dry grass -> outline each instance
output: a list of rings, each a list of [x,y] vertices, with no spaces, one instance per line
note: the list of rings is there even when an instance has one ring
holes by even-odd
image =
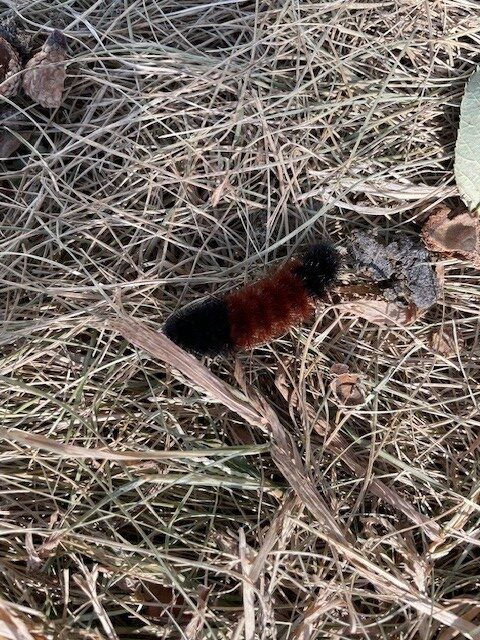
[[[478,272],[457,260],[444,261],[445,283],[441,302],[413,326],[382,329],[332,306],[320,309],[317,321],[237,359],[197,363],[152,333],[173,309],[207,292],[229,289],[326,230],[341,247],[353,229],[376,229],[387,239],[400,230],[416,235],[428,212],[440,202],[455,203],[452,161],[459,104],[466,79],[480,59],[480,19],[477,0],[403,0],[380,2],[105,0],[11,0],[2,4],[39,42],[52,25],[66,30],[72,55],[64,107],[50,113],[21,98],[15,102],[30,120],[31,137],[14,158],[2,163],[0,385],[1,470],[0,622],[24,638],[220,638],[448,640],[480,637],[478,406],[480,396]],[[329,367],[346,362],[367,388],[366,403],[349,411],[338,407],[329,389]],[[455,356],[440,356],[430,348],[429,332],[452,327]]]

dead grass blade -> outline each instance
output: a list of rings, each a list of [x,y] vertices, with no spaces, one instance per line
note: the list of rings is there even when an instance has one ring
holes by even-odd
[[[14,605],[4,600],[0,600],[0,636],[1,640],[47,640],[47,636],[31,630],[24,620],[19,616]]]
[[[83,568],[98,565],[97,596],[119,638],[180,636],[191,635],[239,640],[244,636],[243,575],[239,563],[238,530],[241,525],[252,560],[250,579],[255,595],[255,634],[262,640],[302,636],[438,640],[437,636],[462,637],[462,622],[478,625],[478,581],[480,382],[479,282],[472,220],[461,218],[453,225],[431,215],[446,206],[456,211],[458,193],[452,172],[458,110],[467,80],[478,64],[480,21],[477,0],[438,2],[271,2],[143,0],[136,2],[8,0],[0,4],[0,26],[8,33],[12,17],[35,53],[55,26],[65,33],[70,56],[61,108],[45,109],[21,94],[0,105],[0,141],[6,142],[0,169],[0,594],[31,634],[68,640],[97,640],[106,634],[85,586]],[[170,345],[164,343],[155,357],[138,356],[131,342],[105,324],[121,298],[124,315],[154,329],[181,306],[252,280],[305,245],[327,234],[342,253],[356,232],[373,233],[382,244],[404,235],[417,240],[428,219],[433,259],[444,271],[438,303],[422,315],[364,306],[364,320],[340,303],[391,299],[391,292],[367,283],[345,265],[337,288],[318,305],[316,320],[240,357],[236,380],[231,360],[214,360],[207,371],[177,351],[175,362],[196,375],[198,383],[170,363]],[[333,363],[344,363],[365,382],[364,403],[348,408],[331,393],[329,372]],[[279,369],[287,375],[288,402],[273,387]],[[206,610],[201,588],[210,589]],[[322,605],[343,602],[332,611]]]
[[[357,571],[374,585],[381,594],[409,605],[422,614],[430,615],[443,624],[454,628],[462,633],[470,640],[477,640],[479,631],[476,626],[444,608],[420,593],[405,581],[387,572],[357,551],[337,524],[324,501],[305,473],[295,446],[288,438],[275,413],[257,391],[248,388],[249,402],[242,397],[238,398],[238,393],[217,378],[194,358],[169,341],[165,336],[150,329],[131,319],[121,318],[107,322],[107,326],[120,333],[134,345],[167,364],[178,369],[196,384],[201,386],[228,407],[242,416],[254,426],[259,426],[271,433],[273,442],[272,447],[272,458],[296,494],[320,524],[318,535],[326,541],[332,549],[348,560]]]
[[[87,447],[65,444],[43,435],[12,428],[0,427],[0,437],[8,441],[20,443],[32,448],[51,452],[60,457],[82,459],[108,460],[114,462],[130,463],[134,465],[147,461],[185,459],[190,459],[237,454],[255,455],[265,447],[259,446],[217,448],[197,450],[150,451],[146,452],[132,451],[120,452],[104,448]]]

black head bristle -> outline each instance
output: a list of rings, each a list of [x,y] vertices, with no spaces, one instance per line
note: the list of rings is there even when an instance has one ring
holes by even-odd
[[[232,350],[233,346],[230,336],[230,328],[227,305],[223,299],[210,298],[205,301],[185,307],[168,318],[164,326],[163,331],[167,337],[185,350],[198,356],[208,355],[213,356],[225,354]]]
[[[306,248],[299,257],[300,263],[298,273],[311,296],[320,297],[334,282],[338,274],[341,263],[340,257],[337,251],[331,243],[327,241],[321,241]]]

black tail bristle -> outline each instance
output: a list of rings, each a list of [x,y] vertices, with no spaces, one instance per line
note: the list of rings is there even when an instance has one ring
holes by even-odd
[[[299,257],[301,263],[298,270],[298,274],[302,279],[309,294],[315,297],[320,297],[334,282],[338,274],[341,265],[341,261],[339,253],[329,241],[322,241],[308,246]]]
[[[230,336],[230,327],[227,306],[223,298],[210,298],[202,302],[189,305],[181,309],[168,318],[164,326],[163,331],[168,338],[187,351],[198,356],[208,355],[212,357],[229,353],[233,347]]]

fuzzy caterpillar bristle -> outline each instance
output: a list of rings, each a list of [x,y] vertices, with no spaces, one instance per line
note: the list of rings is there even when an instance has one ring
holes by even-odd
[[[340,266],[340,258],[334,247],[329,242],[323,241],[308,247],[296,257],[288,261],[277,271],[240,289],[231,291],[222,297],[214,297],[185,307],[168,318],[164,326],[164,334],[184,349],[198,356],[206,355],[210,356],[223,355],[258,345],[283,334],[292,326],[309,318],[313,312],[315,299],[320,297],[334,282]]]

